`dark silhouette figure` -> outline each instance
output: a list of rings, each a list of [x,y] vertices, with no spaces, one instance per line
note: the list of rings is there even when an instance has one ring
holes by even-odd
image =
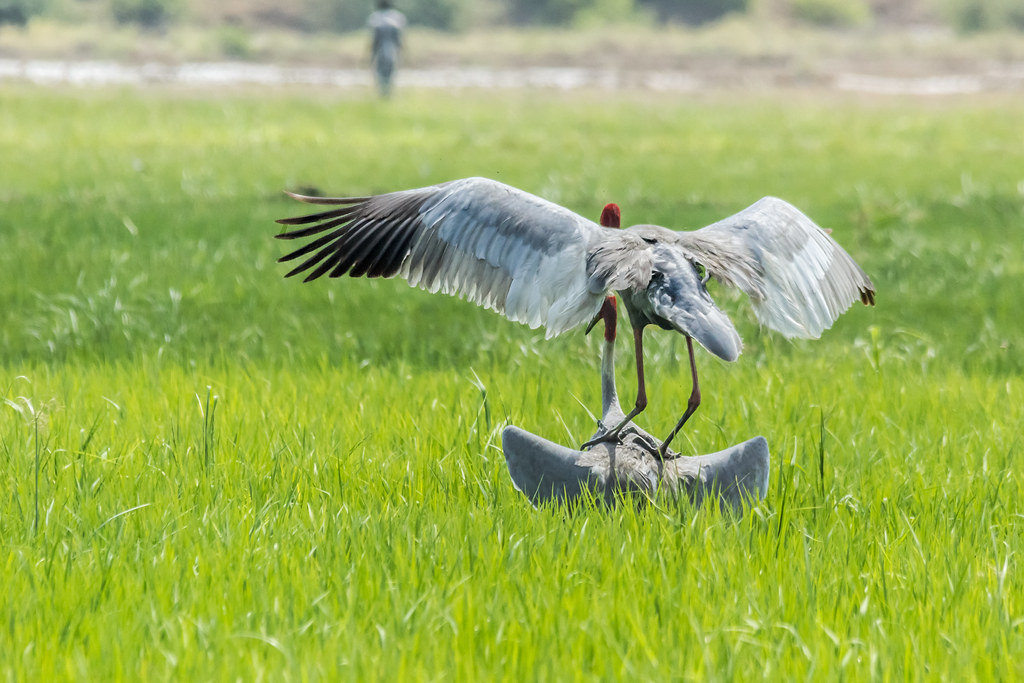
[[[389,97],[392,89],[392,82],[402,45],[402,32],[406,24],[406,18],[401,12],[393,8],[389,0],[378,0],[377,9],[368,18],[368,25],[372,32],[372,45],[371,60],[380,94],[384,97]]]

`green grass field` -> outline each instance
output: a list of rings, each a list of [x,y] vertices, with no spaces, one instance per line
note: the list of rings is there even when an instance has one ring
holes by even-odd
[[[807,93],[668,97],[647,93],[403,92],[390,104],[364,99],[365,93],[38,89],[7,84],[0,88],[0,564],[0,671],[6,680],[972,680],[1009,680],[1024,676],[1024,483],[1020,466],[1024,423],[1024,102],[1010,96],[944,100],[875,100]],[[533,509],[509,482],[499,435],[509,422],[567,444],[587,438],[599,403],[598,340],[576,331],[554,340],[459,300],[413,290],[400,281],[286,282],[273,220],[303,210],[280,191],[313,186],[329,194],[360,194],[412,187],[469,175],[496,177],[596,218],[608,200],[622,204],[625,222],[696,228],[773,193],[792,201],[828,228],[875,279],[878,307],[851,309],[821,341],[791,343],[757,328],[745,302],[715,290],[745,338],[746,350],[735,365],[698,355],[705,401],[674,445],[706,453],[763,433],[772,448],[771,494],[740,518],[673,505]],[[650,407],[639,423],[658,435],[673,425],[690,391],[682,336],[649,333]],[[620,393],[632,400],[631,351],[620,342]]]

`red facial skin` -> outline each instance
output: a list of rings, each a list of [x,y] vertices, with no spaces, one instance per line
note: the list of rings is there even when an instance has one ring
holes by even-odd
[[[619,206],[614,203],[609,203],[604,208],[601,215],[600,224],[605,227],[620,228],[621,214]]]
[[[616,337],[617,310],[616,299],[614,296],[610,296],[605,299],[601,313],[605,326],[604,339],[608,342],[614,342]]]
[[[616,299],[613,295],[606,298],[601,312],[605,325],[605,340],[609,342],[614,342],[616,335],[616,330],[617,312]],[[604,227],[621,228],[621,214],[619,206],[614,203],[609,203],[603,208],[600,219],[600,224]]]

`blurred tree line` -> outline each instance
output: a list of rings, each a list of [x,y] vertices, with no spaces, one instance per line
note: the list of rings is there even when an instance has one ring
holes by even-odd
[[[709,23],[735,13],[751,13],[827,27],[847,27],[880,24],[944,22],[963,32],[1003,29],[1024,30],[1024,0],[393,0],[396,7],[404,12],[412,25],[448,31],[499,25],[567,27],[620,22],[644,23],[669,22],[692,25]],[[277,27],[295,30],[347,32],[362,29],[375,0],[222,0],[212,3],[205,0],[0,0],[0,24],[24,25],[37,15],[59,21],[105,20],[151,28],[164,28],[179,23],[221,24],[257,28]]]

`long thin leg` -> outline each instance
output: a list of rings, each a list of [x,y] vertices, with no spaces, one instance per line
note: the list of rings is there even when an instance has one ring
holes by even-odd
[[[642,340],[643,328],[633,328],[638,385],[637,396],[634,407],[617,426],[604,434],[583,444],[580,449],[586,449],[598,443],[618,440],[620,431],[647,407],[647,399],[645,383],[643,356],[643,344]]]
[[[645,383],[643,341],[642,342],[643,331],[643,327],[633,327],[636,366],[638,386],[637,391],[637,396],[634,407],[619,426],[616,431],[620,430],[635,417],[645,410],[648,402]]]
[[[669,444],[684,425],[700,404],[701,399],[692,341],[691,337],[687,335],[686,339],[688,348],[692,380],[692,390],[690,395],[685,413],[659,448],[659,457],[664,460]]]

